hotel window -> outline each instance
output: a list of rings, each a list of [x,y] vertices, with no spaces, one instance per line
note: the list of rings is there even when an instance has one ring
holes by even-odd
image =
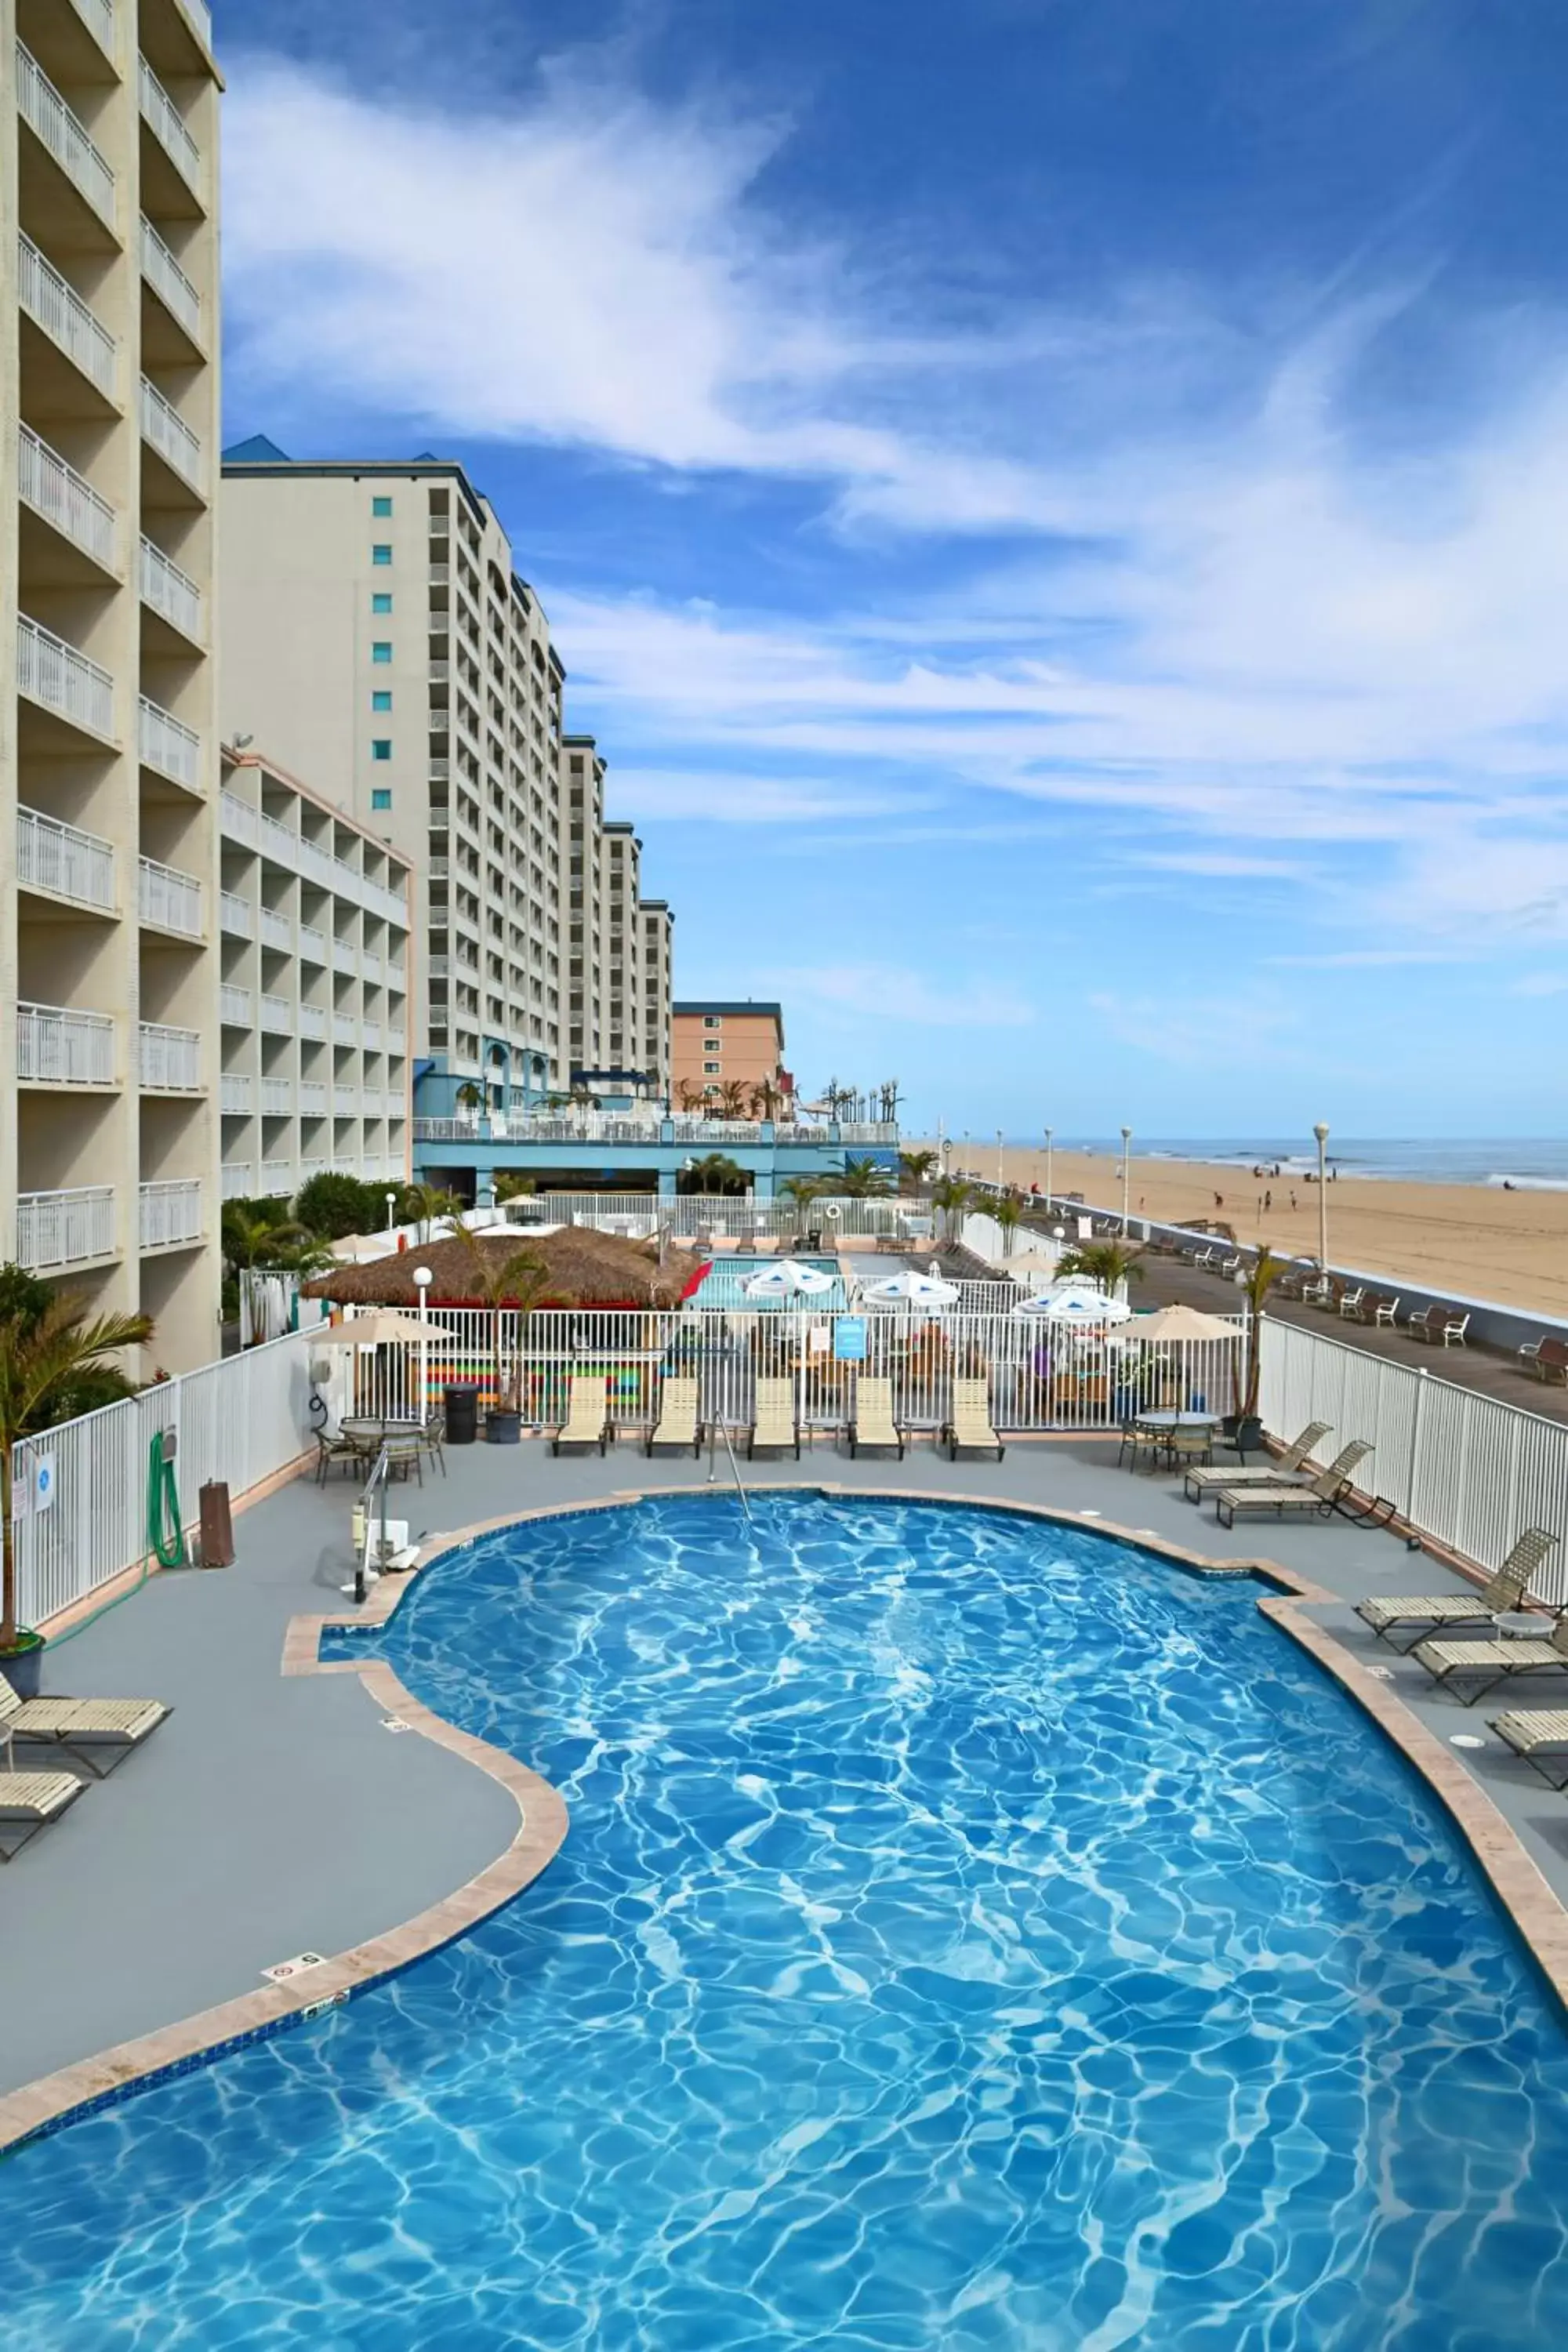
[[[371,803],[373,810],[390,810],[392,803],[392,793],[390,788],[376,788],[372,791]]]
[[[392,562],[393,551],[390,543],[373,543],[372,556],[373,565],[378,567],[389,567]]]
[[[392,755],[392,744],[390,739],[373,739],[371,746],[373,761],[390,761]]]
[[[373,498],[373,517],[379,519],[389,519],[393,511],[393,501],[390,495],[378,495]]]
[[[376,665],[390,665],[392,658],[392,646],[390,641],[373,641],[372,655],[373,663]]]
[[[721,1065],[716,1062],[705,1062],[703,1067],[705,1076],[721,1076]]]
[[[390,689],[378,689],[372,692],[372,707],[374,711],[389,712],[392,709],[392,694]]]
[[[721,1016],[710,1014],[704,1017],[704,1027],[710,1029],[715,1029],[721,1026]]]
[[[393,610],[393,599],[391,592],[374,592],[373,596],[373,613],[376,614],[390,614]]]

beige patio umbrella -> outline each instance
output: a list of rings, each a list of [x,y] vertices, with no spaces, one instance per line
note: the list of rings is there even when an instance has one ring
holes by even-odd
[[[428,1338],[428,1330],[417,1321],[393,1309],[377,1309],[330,1327],[320,1327],[310,1334],[312,1346],[325,1348],[365,1347],[404,1343],[416,1343]]]
[[[1241,1335],[1236,1325],[1185,1305],[1173,1305],[1136,1318],[1115,1336],[1123,1342],[1174,1342],[1211,1340],[1237,1340]]]

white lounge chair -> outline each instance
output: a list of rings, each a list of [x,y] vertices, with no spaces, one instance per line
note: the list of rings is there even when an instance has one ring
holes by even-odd
[[[905,1433],[893,1416],[892,1382],[886,1378],[861,1377],[857,1380],[854,1410],[847,1430],[851,1459],[856,1458],[861,1447],[894,1449],[900,1460],[904,1457]]]
[[[0,1863],[9,1862],[40,1830],[59,1817],[82,1793],[85,1784],[73,1775],[58,1772],[26,1772],[0,1770]],[[14,1837],[11,1832],[19,1829],[22,1834]]]
[[[939,1434],[938,1444],[947,1444],[951,1459],[956,1460],[961,1450],[994,1452],[999,1463],[1004,1457],[1005,1447],[991,1423],[987,1381],[980,1377],[954,1377],[952,1386],[952,1393],[951,1417]]]
[[[100,1767],[89,1752],[93,1748],[112,1752],[119,1762],[162,1724],[172,1711],[166,1704],[156,1700],[87,1698],[48,1696],[23,1699],[0,1677],[0,1740],[45,1743],[67,1753],[97,1778],[104,1778],[110,1766]]]
[[[1323,1437],[1328,1434],[1331,1424],[1321,1422],[1309,1423],[1281,1455],[1263,1465],[1206,1467],[1187,1470],[1184,1483],[1186,1497],[1200,1502],[1204,1493],[1218,1487],[1287,1483],[1306,1483],[1313,1474],[1301,1469]]]
[[[577,1375],[570,1378],[568,1419],[552,1435],[552,1452],[557,1455],[566,1447],[595,1447],[604,1454],[610,1435],[606,1386],[604,1375]]]
[[[1304,1485],[1276,1483],[1248,1486],[1232,1483],[1215,1491],[1217,1522],[1233,1527],[1237,1514],[1272,1511],[1279,1517],[1290,1514],[1330,1516],[1351,1488],[1354,1469],[1373,1449],[1369,1442],[1352,1441],[1327,1468]]]
[[[1568,1788],[1568,1709],[1512,1711],[1492,1720],[1490,1727],[1520,1757],[1533,1767],[1559,1792]],[[1549,1766],[1554,1757],[1561,1767],[1561,1777],[1554,1777]]]
[[[1479,1677],[1479,1686],[1464,1704],[1473,1705],[1499,1683],[1538,1672],[1568,1670],[1568,1613],[1560,1615],[1547,1638],[1462,1639],[1429,1638],[1417,1643],[1411,1654],[1440,1684],[1457,1676],[1465,1679]]]
[[[759,1449],[776,1451],[793,1450],[797,1461],[800,1457],[800,1426],[795,1410],[794,1381],[786,1378],[758,1378],[755,1382],[753,1421],[748,1434],[747,1457],[752,1459]]]
[[[699,1420],[699,1383],[696,1378],[680,1376],[666,1378],[660,1395],[658,1424],[647,1435],[644,1453],[650,1458],[658,1448],[669,1447],[683,1450],[689,1446],[695,1458],[700,1452],[701,1431]]]
[[[1494,1615],[1521,1608],[1531,1580],[1561,1539],[1545,1529],[1532,1528],[1524,1532],[1484,1587],[1437,1594],[1369,1599],[1356,1605],[1356,1613],[1384,1640],[1400,1626],[1418,1628],[1405,1643],[1391,1643],[1391,1646],[1405,1652],[1436,1631],[1472,1625],[1484,1628]]]

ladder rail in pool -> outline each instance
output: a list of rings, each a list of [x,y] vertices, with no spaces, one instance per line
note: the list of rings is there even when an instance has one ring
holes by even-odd
[[[721,1412],[717,1412],[710,1418],[709,1485],[716,1482],[715,1454],[716,1436],[721,1434],[736,1489],[748,1527],[752,1527],[752,1521],[746,1493],[731,1438],[726,1418]]]

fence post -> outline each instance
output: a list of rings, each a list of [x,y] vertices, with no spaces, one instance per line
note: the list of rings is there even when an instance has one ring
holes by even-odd
[[[1420,1450],[1428,1372],[1424,1364],[1418,1370],[1414,1404],[1405,1516],[1407,1524],[1414,1528],[1416,1524],[1415,1510],[1418,1482]]]

